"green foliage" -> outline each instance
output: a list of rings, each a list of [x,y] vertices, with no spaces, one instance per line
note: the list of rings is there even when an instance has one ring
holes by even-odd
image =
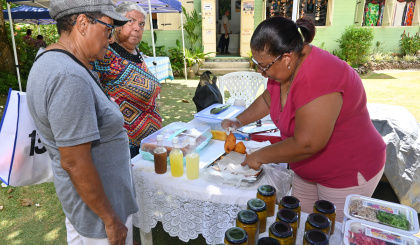
[[[202,66],[205,59],[208,55],[216,52],[212,52],[204,53],[204,52],[203,48],[197,47],[195,47],[192,51],[197,64],[198,64],[198,70],[199,72],[199,68]]]
[[[340,49],[337,54],[340,58],[344,60],[354,67],[366,62],[366,58],[369,53],[370,47],[372,46],[372,42],[374,37],[372,28],[358,28],[353,26],[345,27],[345,30],[340,39],[336,40],[339,44]]]
[[[196,48],[192,49],[193,50],[185,49],[185,56],[187,65],[189,68],[189,70],[191,70],[193,65],[196,64],[198,64],[198,70],[204,61],[205,57],[214,52],[204,53],[202,48],[198,47],[194,47]]]
[[[196,59],[194,53],[188,49],[185,49],[185,56],[187,65],[189,69],[190,70],[191,70],[193,65],[196,63]]]
[[[148,44],[148,43],[141,41],[140,45],[139,43],[138,46],[139,50],[145,55],[148,56],[153,57],[153,46]],[[165,50],[165,46],[156,46],[155,48],[156,56],[165,56],[167,55]]]
[[[413,62],[417,60],[417,56],[415,55],[408,55],[408,54],[404,56],[403,59],[405,61],[409,62]]]
[[[247,53],[249,59],[251,59],[253,55],[251,50],[250,49]]]
[[[409,33],[406,34],[405,31],[404,31],[399,42],[399,45],[404,55],[415,55],[418,50],[419,52],[420,48],[420,37],[418,31],[414,36],[410,37]]]
[[[56,28],[56,25],[40,25],[40,34],[43,35],[44,41],[47,45],[58,42],[59,36],[59,35]],[[35,29],[33,29],[33,38],[35,39],[38,34],[38,31]]]
[[[32,66],[39,48],[29,45],[23,41],[23,38],[26,34],[26,29],[32,29],[32,36],[35,40],[38,33],[36,25],[24,24],[14,24],[14,30],[15,36],[14,36],[19,65],[19,70],[22,84],[22,88],[25,92],[26,88],[26,81],[29,75],[30,70]],[[3,72],[0,75],[0,79],[2,82],[0,85],[0,94],[7,94],[9,87],[11,87],[16,90],[19,89],[17,76],[14,74]],[[41,25],[40,28],[40,34],[44,36],[44,40],[47,44],[55,43],[58,39],[58,34],[55,25]],[[12,40],[10,31],[6,31],[10,45],[12,46]],[[10,25],[8,22],[4,24],[6,29],[10,30]]]
[[[6,10],[7,10],[7,8],[6,1],[1,1],[3,9]],[[10,3],[10,8],[12,8],[20,6],[21,5]]]
[[[7,95],[10,87],[11,88],[14,90],[19,90],[19,85],[17,77],[14,73],[4,72],[5,71],[0,71],[0,95]],[[26,86],[26,79],[21,79],[22,87],[23,90],[25,90]]]
[[[183,69],[184,69],[184,63],[183,48],[181,43],[177,38],[176,43],[176,47],[175,47],[168,49],[169,56],[172,68],[172,70],[175,76],[176,75],[181,74]]]
[[[197,12],[195,9],[190,13],[187,13],[185,8],[183,7],[182,6],[182,10],[185,16],[186,20],[183,26],[185,31],[187,32],[188,37],[188,41],[190,44],[190,48],[192,49],[199,38],[199,34],[195,31],[197,30],[201,30],[202,21],[201,17]]]

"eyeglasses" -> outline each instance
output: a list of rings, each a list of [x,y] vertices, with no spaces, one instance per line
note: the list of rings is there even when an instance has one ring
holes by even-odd
[[[137,20],[130,17],[129,18],[129,19],[127,23],[130,27],[131,26],[136,22],[137,22]],[[145,22],[139,22],[139,23],[138,25],[141,30],[144,30]]]
[[[108,35],[108,39],[112,39],[111,38],[113,35],[115,30],[113,25],[108,24],[99,20],[95,18],[92,18],[88,16],[88,18],[89,18],[96,22],[106,26],[110,28],[110,31]]]
[[[265,67],[263,67],[255,60],[253,56],[252,55],[251,59],[257,66],[262,72],[263,73],[264,73],[278,60],[284,55],[282,54],[280,55],[276,58],[269,64]]]
[[[97,23],[99,23],[106,26],[110,28],[110,33],[108,35],[108,39],[111,39],[112,35],[113,36],[115,29],[115,27],[114,26],[101,21],[97,19],[87,15],[85,16]],[[76,25],[77,21],[74,21],[73,24],[73,26]]]

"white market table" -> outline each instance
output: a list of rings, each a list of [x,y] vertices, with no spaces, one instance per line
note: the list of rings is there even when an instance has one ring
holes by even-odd
[[[142,159],[141,154],[132,159],[134,180],[136,187],[136,198],[140,211],[133,216],[133,226],[140,227],[141,243],[145,245],[153,244],[151,232],[158,222],[162,222],[164,230],[172,237],[176,237],[185,242],[197,238],[199,234],[203,235],[207,244],[213,244],[222,243],[224,239],[224,234],[227,229],[234,226],[238,212],[246,208],[246,204],[249,199],[256,197],[258,183],[253,186],[236,188],[229,185],[221,185],[207,181],[202,176],[202,168],[217,158],[223,150],[224,141],[210,140],[209,144],[200,153],[200,178],[195,180],[187,180],[186,175],[176,178],[171,176],[169,166],[167,173],[159,175],[154,172],[154,162]],[[343,239],[341,231],[341,223],[337,223],[335,233],[331,238],[330,244],[341,244]],[[298,232],[297,244],[301,244],[304,226],[302,223]],[[267,225],[271,224],[276,218],[272,217],[268,219]],[[307,214],[303,214],[301,222],[305,222]],[[260,234],[260,237],[268,236],[267,232]]]

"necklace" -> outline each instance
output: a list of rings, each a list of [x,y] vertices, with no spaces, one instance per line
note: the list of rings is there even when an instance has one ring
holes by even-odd
[[[62,43],[59,41],[57,41],[58,44],[62,46],[65,50],[71,53],[67,47]]]
[[[286,104],[287,102],[288,94],[289,94],[294,78],[295,73],[297,69],[300,60],[300,56],[296,63],[296,65],[293,71],[289,80],[289,85],[288,89],[286,93]],[[283,109],[282,103],[282,99],[281,86],[280,88],[279,105],[281,109],[280,108],[280,112],[282,112],[284,108]],[[276,125],[278,122],[278,118],[279,120],[280,113],[279,113],[276,119]]]

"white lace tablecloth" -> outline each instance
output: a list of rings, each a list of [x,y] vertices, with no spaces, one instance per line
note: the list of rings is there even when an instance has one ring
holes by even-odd
[[[211,183],[202,178],[194,180],[187,180],[185,172],[182,177],[174,178],[171,175],[169,166],[166,174],[159,175],[154,173],[154,163],[151,161],[143,160],[140,155],[133,159],[134,180],[136,188],[137,200],[139,208],[139,212],[134,215],[133,220],[134,226],[138,227],[144,232],[149,233],[156,225],[158,221],[162,222],[164,230],[170,235],[176,237],[185,242],[197,238],[199,234],[202,234],[208,244],[213,244],[222,243],[224,239],[224,233],[229,228],[235,226],[235,222],[238,212],[246,208],[246,204],[249,199],[256,197],[258,184],[248,187],[244,187],[236,188],[230,185],[220,185],[216,183]],[[212,140],[200,154],[200,170],[210,162],[215,160],[224,150],[222,141]],[[340,229],[336,229],[338,234]],[[261,238],[265,235],[261,233]]]
[[[169,167],[166,174],[159,175],[154,173],[154,163],[150,161],[144,160],[139,156],[133,159],[134,168],[134,179],[136,187],[137,201],[139,208],[139,212],[134,215],[133,222],[134,226],[138,227],[145,232],[150,232],[156,225],[158,221],[162,222],[164,230],[172,236],[177,236],[182,241],[187,242],[191,239],[197,238],[199,234],[202,234],[208,244],[213,244],[223,242],[225,231],[229,228],[234,226],[236,218],[238,212],[246,208],[246,204],[249,199],[256,197],[256,190],[258,186],[236,188],[229,185],[219,185],[215,183],[210,183],[201,178],[194,180],[188,180],[185,173],[182,177],[172,178]],[[222,141],[211,140],[204,150],[200,154],[200,170],[207,165],[210,159],[216,159],[224,149]]]

